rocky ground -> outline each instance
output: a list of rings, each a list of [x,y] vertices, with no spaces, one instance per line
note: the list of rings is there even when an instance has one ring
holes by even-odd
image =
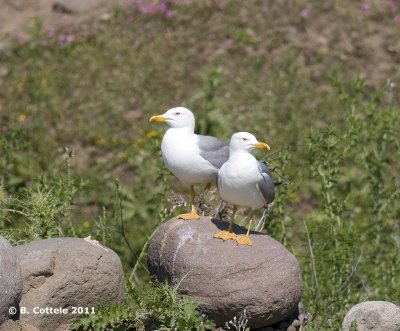
[[[133,1],[129,0],[115,0],[111,1],[103,0],[87,0],[83,1],[77,0],[0,0],[0,37],[11,37],[28,38],[27,32],[32,24],[34,20],[40,20],[45,26],[60,27],[67,25],[75,25],[97,17],[105,17],[117,7],[123,8],[132,6]]]

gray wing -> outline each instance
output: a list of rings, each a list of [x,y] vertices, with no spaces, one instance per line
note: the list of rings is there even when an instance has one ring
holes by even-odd
[[[263,178],[259,180],[257,184],[256,183],[257,188],[263,196],[266,201],[267,205],[273,202],[275,197],[274,183],[271,174],[271,170],[268,165],[266,161],[262,160],[261,159],[258,163],[260,172]]]
[[[198,135],[198,146],[201,150],[200,155],[218,169],[228,160],[229,156],[229,145],[223,141],[217,138],[210,136],[206,136]]]

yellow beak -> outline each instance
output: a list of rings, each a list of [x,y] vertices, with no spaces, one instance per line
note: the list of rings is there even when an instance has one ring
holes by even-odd
[[[164,116],[162,115],[155,115],[157,116],[152,116],[149,120],[149,122],[166,122],[166,120]]]
[[[268,150],[269,152],[270,148],[270,147],[267,143],[259,142],[254,145],[255,147],[255,148],[266,150]]]

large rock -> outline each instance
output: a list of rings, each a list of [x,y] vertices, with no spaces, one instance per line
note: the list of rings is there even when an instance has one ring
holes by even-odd
[[[350,328],[353,321],[357,322],[357,331],[400,331],[400,307],[399,307],[392,303],[383,301],[366,301],[352,307],[345,317],[342,326],[342,331],[349,331]]]
[[[25,323],[21,323],[20,321],[6,320],[0,327],[0,331],[40,331],[40,330],[33,326]]]
[[[283,247],[280,243],[268,236],[257,232],[252,232],[251,237],[254,246],[237,246],[235,240],[224,241],[213,238],[214,234],[227,227],[228,223],[203,216],[200,220],[188,221],[173,219],[161,225],[155,234],[149,246],[148,261],[149,271],[161,281],[165,280],[178,287],[179,293],[186,295],[198,302],[201,310],[205,312],[220,325],[233,318],[242,315],[245,308],[249,319],[249,326],[254,327],[260,327],[272,324],[286,319],[296,313],[297,308],[301,295],[301,275],[299,265],[295,257]],[[245,229],[236,225],[234,231],[238,234],[245,234]]]
[[[35,242],[15,247],[16,252],[21,265],[23,277],[23,293],[20,305],[21,309],[20,320],[37,327],[40,331],[54,331],[69,330],[69,326],[78,315],[72,313],[73,307],[93,308],[97,305],[112,302],[121,302],[124,297],[124,276],[120,260],[117,254],[111,250],[100,245],[96,242],[89,239],[71,238],[55,238]],[[55,308],[68,308],[68,314],[38,311],[38,309]]]
[[[4,237],[0,236],[0,324],[10,317],[9,310],[12,307],[17,308],[20,301],[23,287],[21,269],[17,257],[8,241]]]

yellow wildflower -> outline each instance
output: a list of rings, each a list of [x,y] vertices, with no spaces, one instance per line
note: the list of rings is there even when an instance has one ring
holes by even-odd
[[[157,132],[153,130],[149,131],[148,131],[146,135],[148,138],[153,138],[158,136],[158,132]]]
[[[90,221],[87,220],[82,223],[83,227],[87,229],[91,227],[91,225]]]
[[[27,119],[27,116],[24,114],[20,114],[18,117],[18,121],[23,122]]]

